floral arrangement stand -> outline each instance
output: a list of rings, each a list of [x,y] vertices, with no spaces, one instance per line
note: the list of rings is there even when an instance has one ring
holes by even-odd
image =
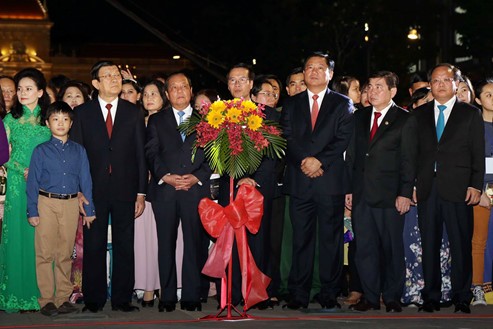
[[[191,117],[179,126],[179,130],[187,135],[196,134],[196,139],[192,153],[192,162],[199,147],[203,148],[207,160],[213,171],[221,175],[227,174],[230,178],[230,203],[225,208],[206,197],[200,201],[198,210],[204,227],[209,234],[217,239],[202,271],[206,275],[221,279],[221,296],[220,309],[217,314],[204,317],[203,320],[240,320],[252,317],[246,313],[250,307],[268,298],[266,289],[270,282],[270,278],[260,271],[256,265],[248,245],[246,230],[254,234],[258,232],[263,214],[263,195],[251,186],[241,185],[234,200],[234,180],[255,172],[264,157],[279,158],[283,156],[286,143],[276,122],[265,120],[264,106],[241,99],[220,100],[210,104],[204,103],[199,111],[194,112]],[[243,311],[239,311],[232,303],[232,249],[235,239],[237,243],[242,280]],[[233,310],[239,315],[232,315]],[[221,316],[226,310],[226,315]]]

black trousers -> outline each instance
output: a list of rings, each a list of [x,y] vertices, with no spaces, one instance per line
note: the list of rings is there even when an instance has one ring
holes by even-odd
[[[90,230],[84,225],[83,246],[84,250],[83,265],[83,279],[84,299],[86,303],[94,303],[100,306],[104,306],[107,299],[107,250],[108,222],[111,214],[112,243],[113,257],[111,303],[116,304],[126,303],[131,301],[135,281],[134,260],[134,222],[135,202],[107,201],[94,200],[97,218],[91,225]]]
[[[164,302],[177,302],[177,296],[176,247],[177,231],[181,219],[182,224],[184,249],[182,273],[182,289],[181,300],[187,302],[200,302],[201,293],[203,289],[204,276],[201,272],[208,255],[208,237],[202,225],[198,212],[198,200],[191,199],[187,191],[176,191],[175,198],[168,200],[153,201],[152,205],[155,216],[158,239],[158,255],[161,290],[161,300]]]
[[[385,303],[394,302],[400,302],[405,282],[405,265],[403,240],[404,216],[399,214],[395,208],[378,208],[370,207],[364,200],[360,200],[353,207],[352,218],[357,242],[355,253],[355,263],[360,276],[361,283],[365,297],[369,302],[379,305],[381,293]]]
[[[319,230],[319,267],[321,287],[319,298],[321,302],[336,300],[340,287],[340,280],[343,264],[343,239],[344,195],[327,195],[314,194],[301,197],[290,196],[290,214],[293,230],[293,242],[292,265],[288,281],[288,289],[292,299],[305,306],[309,303],[312,280],[316,240],[317,222]]]
[[[454,202],[445,200],[438,194],[434,180],[432,184],[430,195],[426,200],[418,200],[418,222],[421,236],[423,256],[422,260],[425,285],[422,291],[423,301],[439,303],[441,298],[441,283],[440,250],[444,224],[449,238],[451,258],[451,271],[452,299],[453,303],[464,302],[468,304],[472,298],[471,286],[472,280],[472,245],[473,223],[473,208],[464,202]]]
[[[281,195],[273,199],[272,206],[271,231],[270,232],[270,265],[268,274],[272,280],[268,288],[269,297],[278,297],[281,283],[280,267],[282,247],[282,243],[284,224],[284,220],[286,201],[286,196]]]

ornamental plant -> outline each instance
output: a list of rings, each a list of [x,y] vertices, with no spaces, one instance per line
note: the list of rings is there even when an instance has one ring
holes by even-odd
[[[198,148],[203,148],[207,159],[213,171],[221,175],[226,174],[234,178],[240,178],[247,174],[253,174],[260,164],[263,156],[282,158],[287,141],[281,136],[281,131],[277,122],[265,120],[264,105],[258,105],[251,101],[237,98],[231,100],[219,100],[212,103],[203,103],[200,111],[194,111],[191,117],[179,126],[179,130],[187,135],[197,132],[196,140],[192,152],[192,162]]]

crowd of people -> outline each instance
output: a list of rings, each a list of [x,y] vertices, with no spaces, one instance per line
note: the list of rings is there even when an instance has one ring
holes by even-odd
[[[236,180],[235,189],[244,184],[256,187],[264,197],[262,222],[257,234],[247,233],[251,251],[258,268],[272,280],[267,289],[268,299],[244,308],[271,309],[277,306],[293,310],[307,308],[310,302],[319,303],[323,309],[341,309],[340,301],[357,311],[381,310],[382,304],[387,312],[401,312],[403,306],[416,306],[423,312],[437,312],[442,307],[454,305],[454,312],[471,313],[470,305],[486,305],[485,289],[491,291],[493,259],[493,225],[490,211],[493,201],[493,77],[474,84],[454,66],[445,62],[437,65],[426,75],[414,74],[409,87],[410,103],[400,106],[394,102],[400,79],[391,71],[375,71],[363,82],[352,76],[334,76],[335,64],[325,53],[315,52],[306,57],[303,66],[293,69],[284,82],[274,74],[256,75],[248,64],[235,64],[226,75],[230,98],[240,98],[264,105],[265,118],[277,122],[288,145],[283,159],[264,158],[255,173]],[[59,75],[47,81],[41,71],[25,67],[13,77],[0,76],[0,162],[7,178],[0,243],[0,310],[8,312],[37,312],[49,316],[80,311],[76,304],[84,304],[81,311],[99,313],[109,300],[113,311],[136,312],[135,297],[142,307],[153,307],[157,299],[159,312],[174,312],[179,301],[182,310],[199,311],[211,295],[221,296],[220,282],[201,273],[213,240],[202,227],[198,210],[200,200],[209,196],[225,207],[229,202],[230,178],[213,173],[201,148],[191,158],[196,132],[186,136],[176,128],[194,112],[222,98],[214,87],[194,92],[190,77],[184,72],[138,79],[111,61],[99,61],[90,72],[91,85]],[[243,302],[238,252],[233,250],[232,304],[236,306]]]

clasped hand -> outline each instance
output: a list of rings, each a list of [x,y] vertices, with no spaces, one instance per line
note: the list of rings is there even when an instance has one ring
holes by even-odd
[[[192,174],[179,175],[175,174],[164,175],[163,180],[165,183],[175,187],[176,190],[182,190],[187,191],[194,185],[199,182],[198,178]]]
[[[301,169],[304,174],[310,178],[316,178],[322,176],[324,172],[322,168],[321,169],[322,164],[319,160],[314,157],[308,157],[304,159],[303,159],[301,163]]]

